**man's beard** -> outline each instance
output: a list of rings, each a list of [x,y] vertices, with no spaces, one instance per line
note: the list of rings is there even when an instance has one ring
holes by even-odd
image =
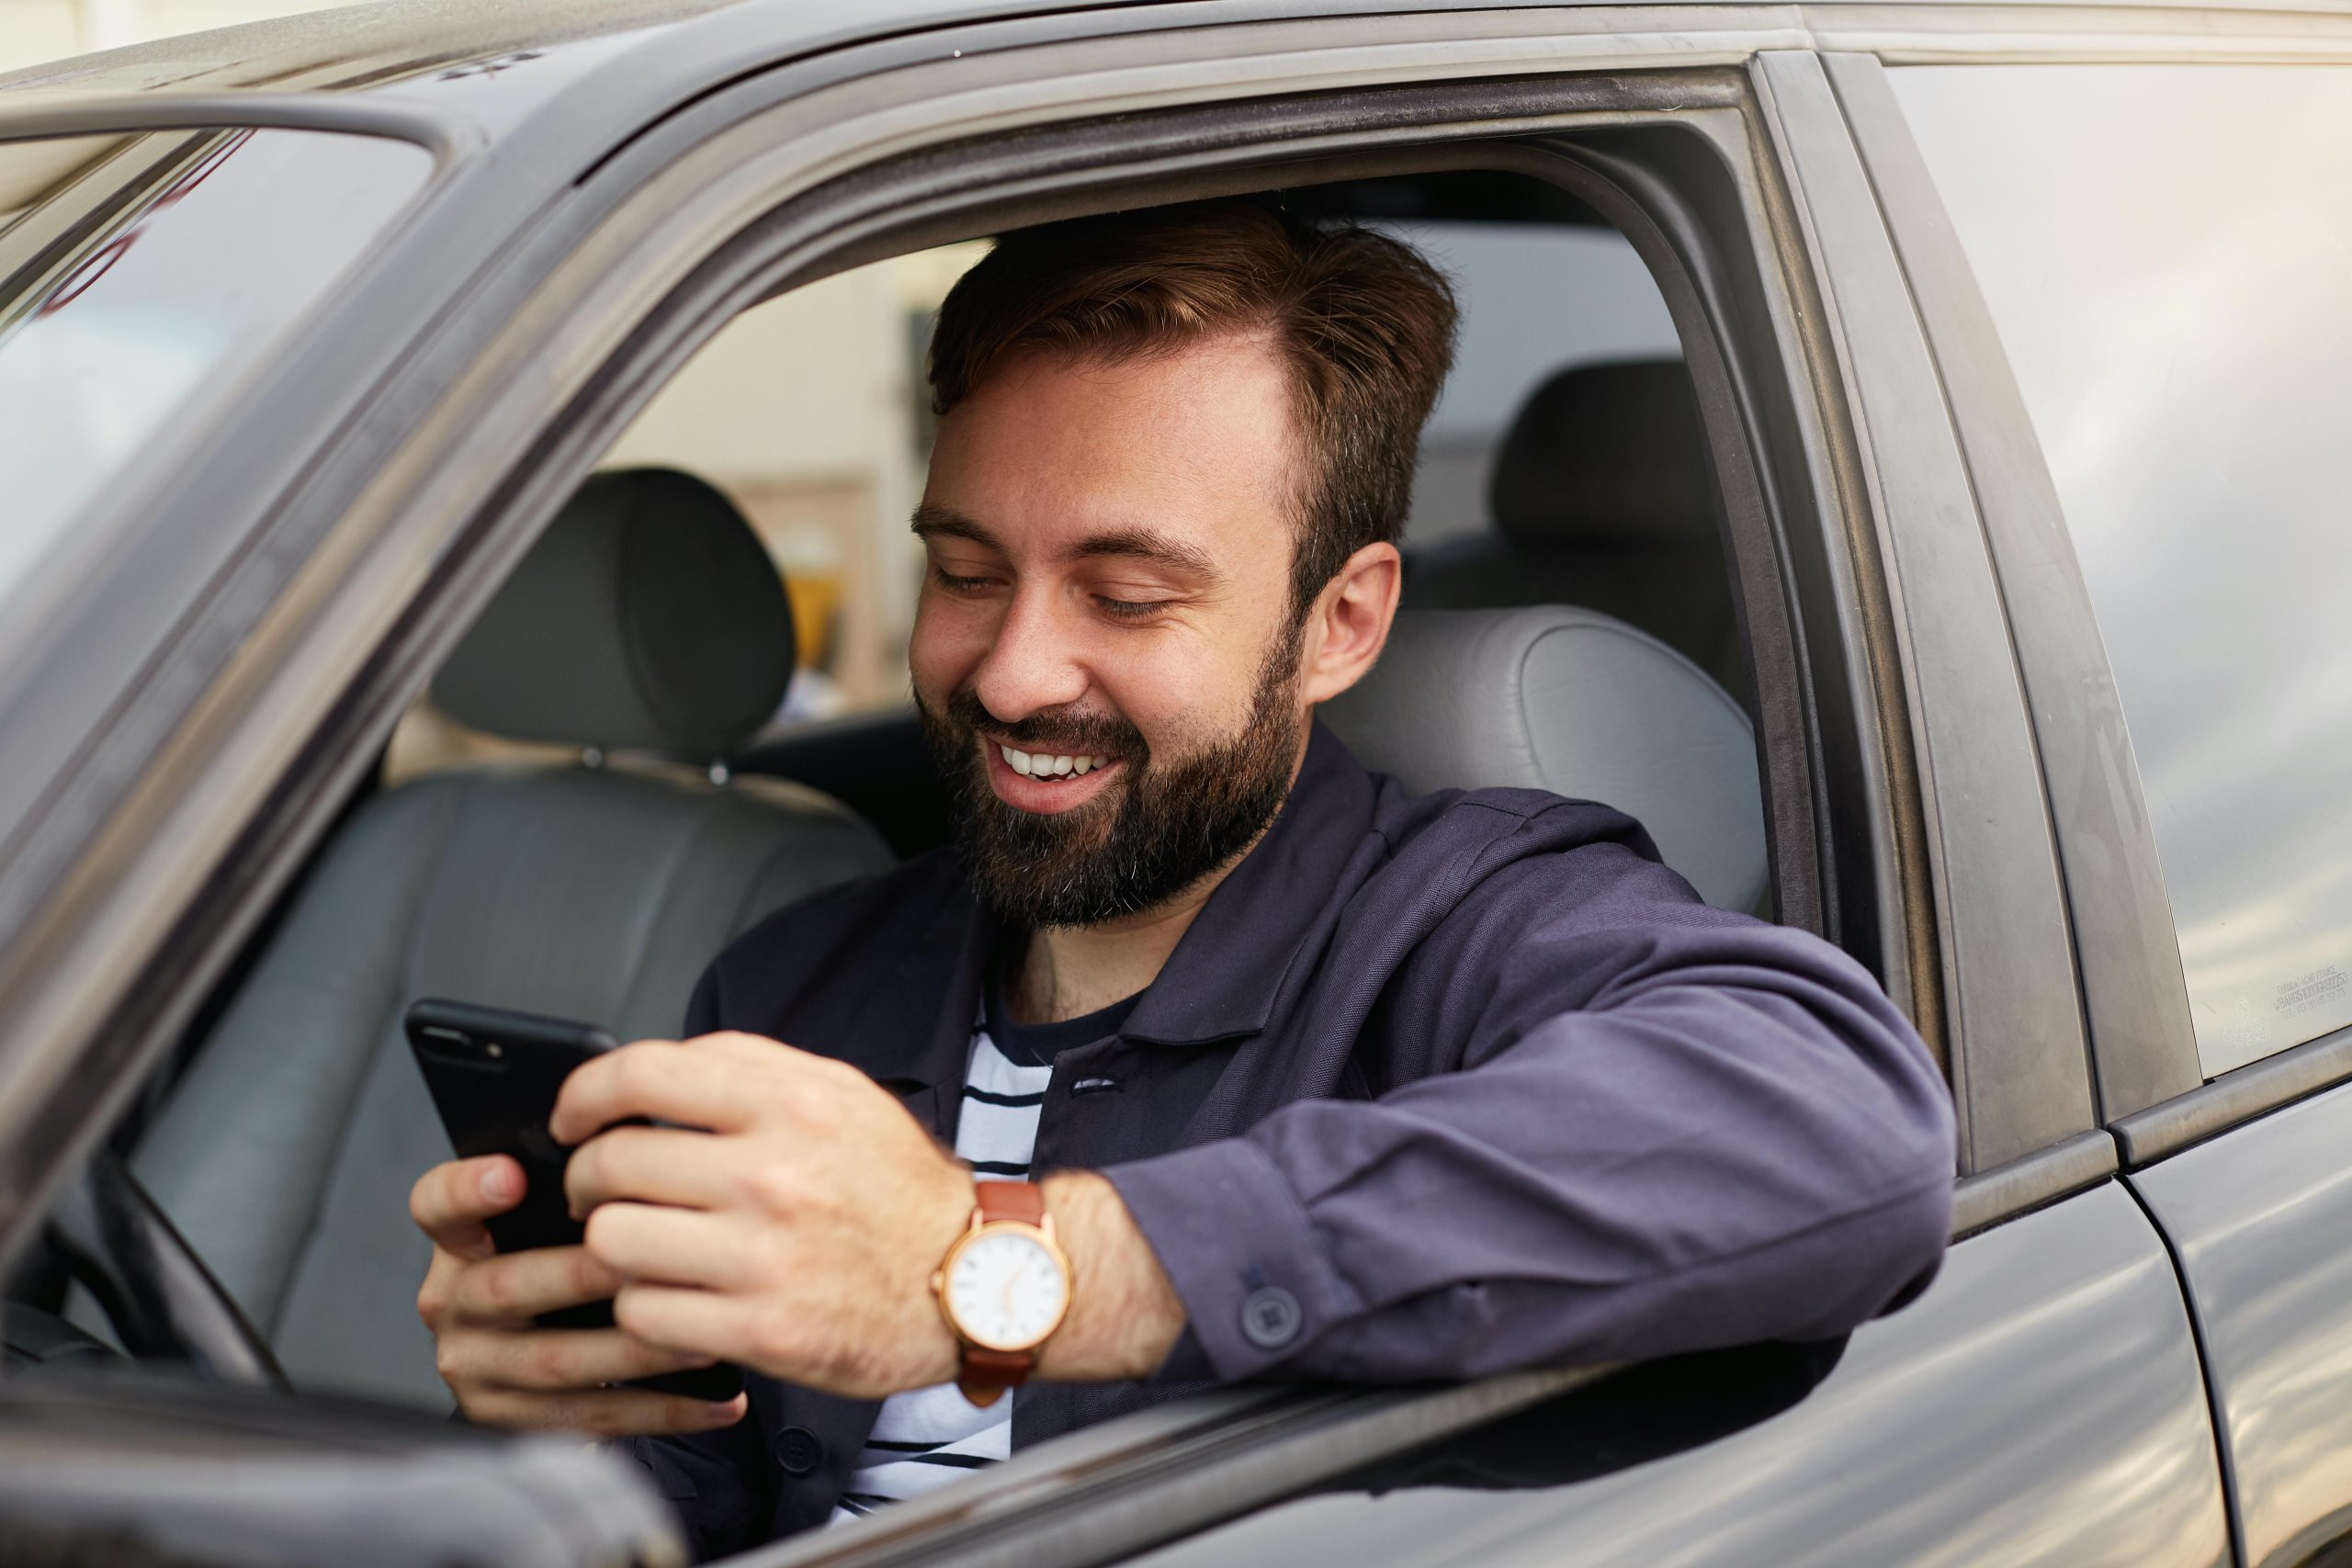
[[[1008,724],[990,716],[968,686],[955,691],[939,714],[917,697],[925,736],[950,796],[959,848],[976,893],[996,918],[1017,928],[1091,926],[1154,908],[1239,855],[1270,822],[1288,795],[1302,726],[1294,698],[1301,626],[1277,637],[1260,674],[1250,715],[1238,732],[1199,754],[1170,761],[1155,761],[1136,727],[1117,715],[1065,715],[1050,709]],[[999,799],[989,784],[981,728],[1023,750],[1117,759],[1124,775],[1087,804],[1052,815],[1023,812]]]

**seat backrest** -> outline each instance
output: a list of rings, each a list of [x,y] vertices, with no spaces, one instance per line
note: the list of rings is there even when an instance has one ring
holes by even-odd
[[[1498,449],[1487,489],[1492,532],[1443,543],[1417,554],[1408,576],[1405,601],[1412,608],[1490,608],[1557,601],[1600,610],[1661,638],[1735,691],[1744,681],[1728,578],[1724,565],[1703,432],[1688,372],[1679,360],[1657,359],[1576,366],[1554,375],[1526,399]]]
[[[1768,885],[1767,856],[1758,761],[1751,727],[1744,712],[1709,675],[1657,638],[1598,612],[1561,604],[1512,609],[1400,612],[1380,661],[1358,685],[1323,706],[1320,716],[1368,768],[1394,774],[1414,795],[1443,788],[1532,787],[1607,804],[1635,817],[1648,829],[1664,860],[1713,905],[1744,910],[1757,908]]]
[[[447,1407],[413,1302],[430,1251],[406,1217],[409,1186],[450,1151],[401,1033],[401,1014],[419,996],[436,996],[599,1022],[622,1038],[674,1036],[698,973],[727,942],[768,910],[890,862],[879,838],[844,808],[812,791],[769,780],[718,785],[688,768],[499,764],[429,774],[375,796],[337,832],[132,1157],[139,1175],[273,1344],[296,1384]],[[462,720],[511,736],[707,758],[740,743],[773,711],[789,675],[791,638],[780,581],[748,528],[718,493],[681,475],[641,471],[593,478],[506,585],[436,681],[435,698]]]

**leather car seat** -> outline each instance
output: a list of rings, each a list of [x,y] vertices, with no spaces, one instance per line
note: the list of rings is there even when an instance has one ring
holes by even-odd
[[[429,773],[368,799],[320,854],[285,919],[132,1155],[132,1167],[267,1338],[296,1384],[448,1408],[413,1302],[430,1251],[406,1214],[413,1179],[450,1151],[401,1033],[401,1012],[418,996],[444,997],[600,1022],[621,1038],[674,1035],[698,973],[727,942],[770,909],[891,862],[879,838],[838,803],[781,780],[710,781],[702,769],[612,765],[485,765]],[[792,627],[780,578],[748,526],[719,493],[681,473],[639,470],[593,477],[519,567],[435,680],[435,701],[460,721],[498,735],[707,762],[740,746],[775,709],[791,671]]]
[[[1442,788],[1531,787],[1611,805],[1643,822],[1666,862],[1713,906],[1746,911],[1758,908],[1769,884],[1768,860],[1758,760],[1752,729],[1745,712],[1711,676],[1657,638],[1595,610],[1555,604],[1500,610],[1399,612],[1380,661],[1355,687],[1323,705],[1320,716],[1367,768],[1393,774],[1414,795]]]
[[[1597,609],[1648,632],[1686,655],[1729,691],[1744,690],[1746,680],[1704,438],[1688,371],[1679,360],[1642,360],[1574,367],[1552,377],[1527,399],[1500,446],[1488,488],[1492,531],[1415,551],[1406,572],[1403,603],[1409,608],[1486,608],[1562,602]]]

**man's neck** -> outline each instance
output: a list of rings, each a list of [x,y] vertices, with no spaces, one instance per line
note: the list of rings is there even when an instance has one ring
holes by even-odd
[[[1263,838],[1263,829],[1239,854],[1159,905],[1132,916],[1091,926],[1042,928],[1032,934],[1005,998],[1015,1022],[1046,1024],[1082,1016],[1129,998],[1151,985],[1212,894]],[[1304,737],[1291,773],[1294,787],[1306,750]]]
[[[1041,929],[1031,935],[1006,998],[1015,1021],[1033,1023],[1057,1022],[1100,1010],[1142,991],[1152,983],[1210,895],[1231,868],[1229,864],[1162,905],[1131,917],[1094,926]]]

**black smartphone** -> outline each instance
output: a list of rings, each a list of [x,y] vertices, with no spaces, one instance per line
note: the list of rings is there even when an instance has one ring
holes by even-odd
[[[590,1024],[439,998],[421,998],[404,1015],[405,1032],[455,1151],[462,1158],[503,1153],[518,1160],[526,1174],[526,1196],[514,1209],[487,1222],[492,1239],[501,1253],[580,1243],[584,1226],[569,1216],[562,1179],[571,1150],[553,1140],[548,1123],[563,1081],[577,1066],[618,1045],[610,1032]],[[730,1399],[743,1388],[740,1368],[724,1363],[638,1380],[629,1386],[713,1401]],[[612,1327],[610,1302],[596,1302],[541,1314],[538,1324],[558,1328]]]

